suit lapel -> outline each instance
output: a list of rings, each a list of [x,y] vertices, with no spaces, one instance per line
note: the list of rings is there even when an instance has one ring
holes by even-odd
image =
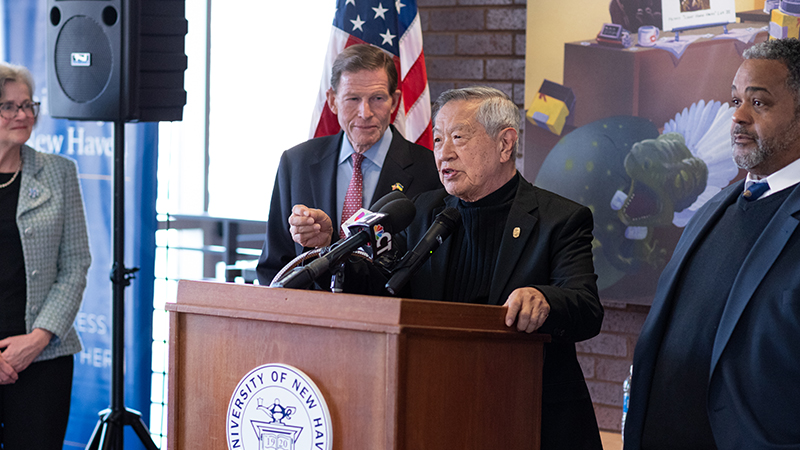
[[[689,258],[693,253],[699,243],[701,237],[705,236],[710,228],[714,226],[729,205],[734,202],[743,189],[743,181],[731,186],[726,194],[714,198],[707,203],[705,207],[700,209],[696,216],[692,218],[692,224],[698,224],[698,226],[690,226],[685,229],[669,263],[662,273],[663,279],[659,280],[659,286],[668,287],[669,291],[662,293],[656,292],[656,298],[662,298],[666,300],[653,303],[649,317],[662,319],[658,325],[666,327],[666,320],[669,315],[664,312],[672,308],[673,295],[678,279],[681,275]],[[664,334],[662,329],[659,335]]]
[[[22,178],[21,179],[19,201],[17,209],[17,217],[21,216],[26,212],[31,210],[39,206],[48,200],[51,196],[51,192],[47,186],[39,181],[37,177],[39,172],[43,168],[34,151],[23,146],[22,156],[23,160]]]
[[[795,216],[800,210],[800,185],[798,185],[784,202],[766,227],[742,264],[747,270],[740,270],[732,287],[715,336],[709,376],[713,373],[714,369],[744,310],[758,287],[780,254],[790,238],[798,227],[798,220]]]
[[[678,279],[684,270],[689,256],[693,253],[701,237],[706,235],[708,230],[717,222],[726,209],[738,196],[742,191],[743,182],[739,182],[705,204],[692,219],[683,234],[669,262],[662,272],[650,311],[642,328],[635,350],[634,361],[636,368],[634,372],[634,382],[637,392],[647,393],[650,389],[657,356],[661,345],[674,300],[674,293],[678,283]],[[631,395],[631,408],[643,411],[647,409],[647,395]],[[643,424],[644,414],[632,415],[633,425],[640,428]]]
[[[498,304],[506,299],[500,298],[519,260],[522,256],[538,220],[537,216],[533,213],[538,207],[535,194],[532,186],[521,177],[515,198],[505,224],[497,261],[495,267],[489,298],[490,304]]]
[[[337,135],[333,136],[324,147],[321,147],[317,161],[309,166],[309,170],[311,175],[310,179],[315,181],[310,184],[314,203],[318,208],[327,211],[333,211],[337,216],[339,212],[336,206],[336,178],[338,170],[338,155],[344,133],[341,130]],[[336,221],[335,217],[331,220]],[[339,227],[335,227],[337,231]]]
[[[375,202],[383,196],[391,192],[393,186],[399,183],[402,187],[404,192],[412,183],[414,178],[412,174],[406,170],[410,166],[414,163],[413,159],[408,148],[408,144],[397,129],[392,126],[392,140],[383,165],[377,185],[372,197],[372,201]]]

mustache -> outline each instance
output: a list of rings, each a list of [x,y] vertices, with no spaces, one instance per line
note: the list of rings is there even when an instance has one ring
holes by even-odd
[[[735,125],[731,132],[732,139],[734,135],[741,135],[746,136],[752,139],[757,140],[758,137],[755,135],[746,131],[746,129],[741,125]]]

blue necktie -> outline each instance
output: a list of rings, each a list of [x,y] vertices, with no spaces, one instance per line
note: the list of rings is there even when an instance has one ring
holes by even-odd
[[[744,191],[743,196],[747,201],[754,201],[761,197],[766,191],[770,188],[768,183],[766,181],[762,182],[756,182],[751,184],[749,188]]]

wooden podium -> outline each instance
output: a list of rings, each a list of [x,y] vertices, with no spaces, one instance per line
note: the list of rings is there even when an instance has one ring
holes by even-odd
[[[520,333],[504,326],[505,308],[499,307],[270,288],[246,285],[191,281],[179,282],[177,301],[166,306],[170,316],[168,420],[168,449],[226,449],[226,414],[234,389],[245,374],[262,364],[279,363],[296,367],[309,376],[319,388],[329,408],[332,422],[333,450],[539,449],[540,438],[541,382],[544,344],[550,336]]]

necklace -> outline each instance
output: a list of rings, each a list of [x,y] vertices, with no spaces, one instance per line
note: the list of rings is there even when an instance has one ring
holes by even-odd
[[[0,189],[2,189],[10,185],[14,182],[21,170],[22,162],[21,160],[18,168],[10,180],[5,183],[1,184],[0,185]]]

